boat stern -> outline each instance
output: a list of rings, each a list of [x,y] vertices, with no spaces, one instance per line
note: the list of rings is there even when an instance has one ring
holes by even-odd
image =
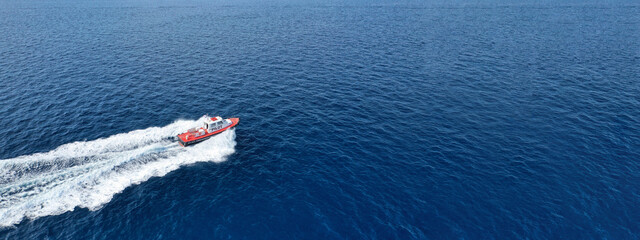
[[[176,137],[177,140],[180,145],[184,147],[188,145],[189,145],[190,141],[187,141],[188,137],[191,134],[188,132],[180,134],[179,133]]]

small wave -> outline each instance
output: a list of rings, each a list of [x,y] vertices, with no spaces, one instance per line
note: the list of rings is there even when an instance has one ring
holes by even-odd
[[[153,127],[141,130],[137,130],[91,141],[77,142],[66,144],[46,153],[41,153],[0,160],[0,228],[14,225],[25,219],[34,219],[44,216],[61,214],[79,207],[96,210],[111,200],[113,196],[129,186],[143,182],[154,176],[162,176],[186,164],[205,161],[220,162],[235,151],[235,130],[231,129],[199,144],[184,149],[169,138],[197,124],[203,119],[197,121],[180,120],[163,127]]]

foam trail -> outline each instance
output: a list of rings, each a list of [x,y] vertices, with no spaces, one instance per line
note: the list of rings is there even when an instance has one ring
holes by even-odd
[[[49,152],[22,156],[11,159],[0,160],[0,227],[8,227],[16,224],[26,218],[35,219],[44,216],[60,214],[80,207],[96,210],[111,200],[112,196],[130,186],[144,181],[154,176],[162,176],[186,164],[204,161],[220,162],[235,151],[235,129],[228,130],[194,146],[183,148],[169,138],[200,123],[202,119],[196,121],[179,120],[164,127],[155,127],[114,135],[103,139],[65,144]]]

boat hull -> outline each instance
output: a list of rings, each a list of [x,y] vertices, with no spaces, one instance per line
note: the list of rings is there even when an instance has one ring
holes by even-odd
[[[210,138],[223,132],[236,127],[240,119],[236,118],[231,118],[228,120],[231,120],[232,124],[224,128],[219,130],[194,139],[192,140],[186,141],[182,139],[179,134],[176,138],[178,142],[181,146],[185,147],[199,143],[209,139]]]
[[[186,141],[186,142],[179,138],[176,139],[178,139],[178,143],[182,146],[185,147],[187,146],[196,144],[206,140],[218,134],[214,134],[209,136],[208,136],[198,139],[190,141]]]

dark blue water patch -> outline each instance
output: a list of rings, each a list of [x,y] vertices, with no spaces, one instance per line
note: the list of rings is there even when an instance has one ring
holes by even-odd
[[[185,163],[176,170],[130,185],[92,212],[82,207],[52,216],[37,216],[0,231],[0,236],[9,239],[54,238],[142,239],[209,238],[275,239],[308,238],[336,239],[521,238],[633,239],[638,237],[639,196],[640,102],[639,7],[624,5],[453,5],[353,7],[289,6],[264,7],[200,5],[193,7],[147,5],[122,7],[103,3],[108,6],[65,5],[57,8],[12,6],[2,10],[0,47],[0,134],[0,162],[15,163],[25,156],[41,152],[50,157],[60,145],[81,141],[92,143],[116,134],[140,137],[131,131],[153,127],[168,129],[179,119],[193,120],[206,113],[242,118],[235,132],[234,152],[222,162]],[[121,171],[122,167],[98,174],[83,171],[78,175],[98,181]],[[1,204],[6,200],[18,204],[27,200],[4,194],[0,196],[0,214],[17,206]],[[165,156],[133,161],[141,168],[166,160]],[[43,169],[19,169],[25,174],[44,171],[45,160],[32,157]],[[4,171],[0,179],[22,181],[18,174]],[[73,189],[83,184],[70,181],[50,182]],[[115,156],[128,155],[124,148],[115,148]],[[120,158],[100,155],[111,162]],[[163,140],[153,140],[152,144],[166,144]],[[73,170],[62,164],[59,171]],[[41,173],[32,178],[45,179]]]

